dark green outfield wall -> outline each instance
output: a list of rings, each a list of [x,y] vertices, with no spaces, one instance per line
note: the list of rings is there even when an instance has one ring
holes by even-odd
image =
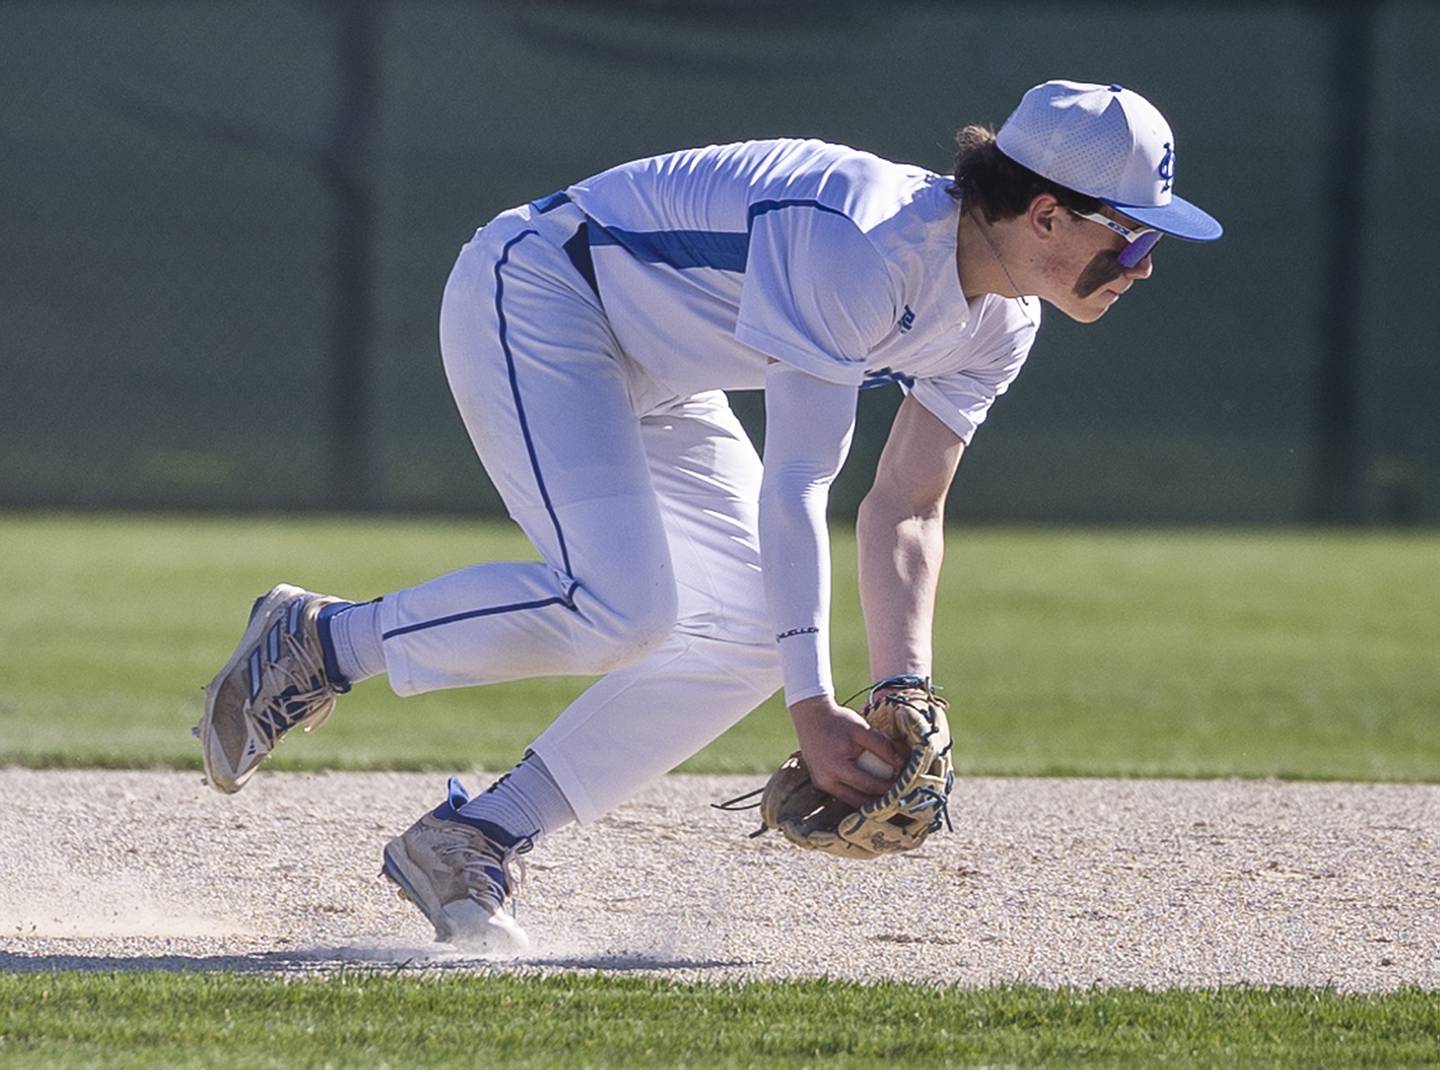
[[[1432,325],[1438,290],[1428,248],[1440,169],[1440,103],[1433,88],[1440,10],[1428,3],[1339,4],[598,2],[10,3],[0,17],[0,504],[493,510],[497,502],[471,454],[446,392],[433,338],[436,302],[456,249],[491,214],[627,158],[688,145],[779,134],[816,135],[944,170],[954,127],[968,120],[1001,122],[1025,88],[1051,76],[1124,83],[1152,97],[1178,132],[1178,189],[1224,220],[1229,234],[1216,247],[1162,244],[1154,277],[1097,326],[1080,329],[1051,314],[1025,372],[976,439],[951,507],[962,518],[1127,521],[1440,520],[1440,361]],[[865,397],[866,426],[839,494],[848,509],[861,492],[895,398]]]

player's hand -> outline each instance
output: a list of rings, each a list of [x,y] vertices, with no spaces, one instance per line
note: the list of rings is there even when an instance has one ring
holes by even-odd
[[[856,761],[864,751],[870,752],[886,765],[897,770],[906,757],[886,735],[871,728],[859,713],[837,704],[832,696],[822,695],[800,701],[789,708],[806,766],[814,785],[853,806],[862,806],[883,794],[890,786],[891,781],[871,775],[859,766]]]

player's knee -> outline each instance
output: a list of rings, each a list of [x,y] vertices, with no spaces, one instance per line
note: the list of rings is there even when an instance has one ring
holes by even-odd
[[[674,629],[678,611],[678,599],[675,585],[667,578],[665,582],[657,582],[645,585],[625,601],[629,602],[622,629],[623,645],[639,654],[647,652],[660,644]]]
[[[664,605],[653,607],[653,611],[642,618],[631,621],[617,644],[615,666],[636,660],[660,645],[673,631],[675,623],[675,611],[673,605],[666,613]]]
[[[610,671],[636,660],[660,644],[674,629],[678,608],[678,599],[673,583],[641,582],[627,584],[597,599],[591,615],[594,624],[589,643],[597,671]]]

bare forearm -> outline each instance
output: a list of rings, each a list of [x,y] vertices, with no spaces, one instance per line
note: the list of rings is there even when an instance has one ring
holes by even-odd
[[[856,524],[859,549],[859,588],[866,627],[872,679],[879,679],[898,674],[930,675],[933,660],[932,643],[934,609],[943,554],[943,519],[939,509],[918,515],[871,495],[862,504]]]

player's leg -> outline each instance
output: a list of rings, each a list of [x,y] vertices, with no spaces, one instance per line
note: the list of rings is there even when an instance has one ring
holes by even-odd
[[[677,602],[666,540],[625,378],[615,360],[617,348],[594,295],[549,233],[554,220],[534,222],[509,212],[464,249],[451,276],[442,307],[442,349],[455,398],[477,450],[515,518],[534,543],[544,560],[477,565],[357,607],[293,589],[278,588],[261,601],[237,653],[207,689],[207,710],[199,728],[211,783],[221,790],[237,791],[287,729],[321,720],[347,683],[331,633],[353,615],[367,620],[372,656],[354,660],[383,663],[398,694],[531,676],[602,672],[640,656],[669,633]]]
[[[718,392],[664,405],[640,421],[652,482],[659,500],[678,589],[679,613],[674,628],[661,644],[639,660],[609,673],[566,709],[513,770],[473,800],[453,781],[449,798],[385,848],[384,872],[435,924],[437,937],[489,954],[523,954],[529,940],[505,913],[514,861],[540,837],[576,819],[593,820],[703,747],[779,688],[780,675],[760,577],[757,526],[760,461],[722,395]],[[632,394],[647,393],[632,377]]]
[[[674,577],[644,448],[615,341],[596,299],[553,242],[525,231],[505,241],[493,237],[479,256],[462,258],[447,289],[441,312],[441,343],[451,389],[479,457],[514,518],[541,554],[543,562],[480,563],[384,597],[378,609],[388,681],[398,694],[491,683],[537,675],[594,674],[635,659],[669,633],[676,611]]]
[[[673,626],[677,598],[668,544],[621,358],[591,292],[575,296],[577,278],[552,264],[533,277],[521,259],[514,273],[497,267],[493,303],[504,362],[470,352],[487,325],[486,306],[461,285],[447,292],[441,334],[452,388],[475,446],[513,515],[541,551],[545,565],[478,565],[385,598],[382,604],[384,658],[397,692],[488,682],[536,673],[596,672],[633,659]],[[485,954],[511,956],[524,952],[529,940],[506,909],[517,888],[519,857],[530,849],[539,830],[568,821],[573,812],[538,757],[506,778],[513,795],[507,821],[475,809],[453,779],[446,799],[384,847],[382,871],[433,923],[437,937]],[[547,597],[545,582],[563,586],[565,602],[558,606]],[[558,301],[550,291],[561,278],[572,295]],[[556,255],[555,245],[535,248],[542,261]],[[495,397],[511,397],[513,405],[497,405]]]

